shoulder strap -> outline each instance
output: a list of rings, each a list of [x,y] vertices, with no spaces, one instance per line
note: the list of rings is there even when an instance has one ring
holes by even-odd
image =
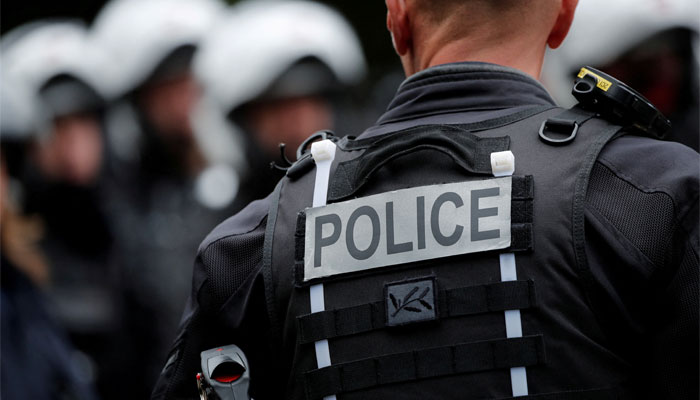
[[[273,339],[273,348],[280,347],[275,343],[281,343],[282,334],[282,330],[280,320],[275,303],[274,286],[272,275],[272,251],[275,227],[277,219],[280,195],[286,179],[280,179],[271,196],[271,200],[267,218],[266,227],[263,245],[263,255],[262,259],[263,265],[262,269],[265,291],[266,302],[268,317],[271,327],[271,336]]]
[[[585,238],[584,211],[586,194],[591,170],[603,147],[612,140],[626,133],[624,126],[612,124],[600,117],[593,111],[585,110],[577,105],[553,117],[546,119],[542,124],[539,131],[540,138],[544,143],[555,146],[567,145],[573,141],[581,130],[589,131],[591,136],[595,136],[591,143],[580,167],[575,186],[573,210],[573,232],[576,261],[578,269],[582,274],[582,279],[590,281],[590,273],[585,252]],[[564,134],[564,138],[552,137],[552,134]],[[584,128],[583,124],[589,122]]]

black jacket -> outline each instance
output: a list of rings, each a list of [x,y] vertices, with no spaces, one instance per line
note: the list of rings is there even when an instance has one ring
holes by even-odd
[[[646,386],[642,390],[662,398],[697,398],[698,375],[698,154],[684,146],[635,136],[623,136],[613,141],[603,149],[592,169],[585,206],[586,252],[596,290],[595,312],[603,316],[604,330],[620,348],[613,356],[622,358],[639,377],[632,384]],[[192,292],[182,322],[181,330],[154,392],[153,398],[195,398],[196,392],[193,378],[199,368],[199,351],[234,342],[245,351],[251,364],[253,398],[280,398],[287,384],[283,356],[273,351],[262,272],[262,250],[270,201],[269,197],[252,203],[245,209],[216,228],[201,245],[195,266]],[[413,76],[403,83],[389,108],[376,124],[360,136],[367,138],[421,125],[473,123],[516,114],[531,107],[553,105],[551,98],[535,80],[514,70],[482,63],[464,63],[434,67]]]

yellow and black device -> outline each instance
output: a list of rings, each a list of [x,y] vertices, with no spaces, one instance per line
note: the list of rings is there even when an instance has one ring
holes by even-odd
[[[659,110],[642,95],[627,85],[611,76],[591,67],[587,66],[580,69],[573,86],[572,93],[582,108],[590,110],[607,117],[622,125],[631,125],[642,131],[647,136],[662,139],[667,135],[671,128],[671,123]]]

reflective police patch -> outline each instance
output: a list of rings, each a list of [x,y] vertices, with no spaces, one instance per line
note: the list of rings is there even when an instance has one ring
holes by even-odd
[[[389,192],[306,210],[306,227],[304,255],[304,281],[388,266],[455,255],[509,248],[511,240],[511,176],[493,179],[426,186]]]
[[[435,282],[433,277],[419,279],[388,284],[385,287],[386,325],[391,326],[405,325],[416,322],[422,322],[437,319],[437,304]]]

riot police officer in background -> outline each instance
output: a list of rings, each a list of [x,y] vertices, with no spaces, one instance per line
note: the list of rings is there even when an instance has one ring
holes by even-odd
[[[79,399],[95,399],[96,395],[89,376],[81,366],[77,354],[60,323],[57,323],[45,291],[52,279],[46,254],[41,248],[42,228],[41,217],[22,215],[22,193],[26,192],[20,179],[25,166],[25,158],[34,134],[33,115],[36,110],[33,106],[32,98],[16,80],[8,79],[7,68],[2,68],[0,103],[2,114],[0,122],[0,224],[0,309],[0,351],[2,358],[0,369],[0,398],[15,398],[52,399],[58,396]]]
[[[201,93],[191,70],[191,63],[201,38],[225,8],[218,0],[115,0],[107,4],[96,17],[92,27],[92,38],[95,44],[110,56],[100,69],[110,97],[115,99],[106,112],[107,137],[110,150],[110,192],[105,204],[115,219],[116,242],[121,256],[121,278],[126,296],[130,349],[125,355],[140,365],[141,371],[130,379],[131,397],[146,397],[158,373],[179,320],[180,311],[185,302],[191,266],[191,256],[204,236],[225,214],[200,201],[195,190],[198,178],[207,166],[207,161],[195,139],[189,116]]]
[[[591,69],[582,69],[577,87],[583,105],[562,111],[537,81],[546,47],[556,48],[564,40],[574,15],[576,0],[520,1],[387,0],[387,25],[407,77],[384,115],[356,139],[322,140],[290,168],[270,197],[253,203],[217,227],[202,244],[195,264],[192,293],[182,320],[182,327],[153,394],[154,399],[194,398],[199,352],[233,342],[245,352],[251,367],[252,398],[339,399],[398,398],[536,398],[585,399],[641,397],[692,399],[698,396],[698,155],[686,147],[649,138],[667,130],[666,120],[647,105],[648,114],[635,114],[628,120],[595,105],[624,86]],[[648,103],[633,95],[637,108]]]
[[[206,36],[194,61],[195,72],[214,108],[227,119],[230,131],[225,133],[239,138],[242,145],[238,151],[244,160],[243,177],[235,207],[236,211],[252,201],[266,196],[284,173],[270,167],[271,161],[284,166],[279,147],[280,142],[286,144],[285,156],[294,161],[295,151],[311,132],[333,128],[341,121],[350,120],[349,110],[336,100],[340,94],[351,89],[361,81],[365,73],[365,61],[358,38],[346,20],[334,10],[319,3],[303,1],[281,2],[265,2],[250,1],[238,3]],[[208,143],[214,136],[204,131],[198,138],[203,148],[226,149],[226,143]],[[304,24],[298,24],[301,18],[307,19]]]
[[[13,30],[2,42],[3,74],[9,84],[3,87],[4,95],[20,106],[15,111],[3,109],[3,120],[28,118],[30,126],[25,129],[30,133],[23,146],[6,149],[11,171],[22,183],[21,212],[38,217],[43,222],[44,232],[39,242],[41,251],[48,263],[48,277],[44,288],[50,303],[49,314],[67,331],[73,344],[82,352],[67,356],[82,360],[82,376],[88,382],[96,380],[101,392],[111,392],[116,386],[109,377],[120,367],[121,357],[117,351],[122,326],[111,222],[102,202],[102,178],[105,173],[105,147],[102,126],[103,94],[95,67],[100,61],[100,51],[90,45],[86,28],[79,22],[67,20],[50,20],[31,23]],[[24,160],[14,161],[20,155],[25,155]]]

